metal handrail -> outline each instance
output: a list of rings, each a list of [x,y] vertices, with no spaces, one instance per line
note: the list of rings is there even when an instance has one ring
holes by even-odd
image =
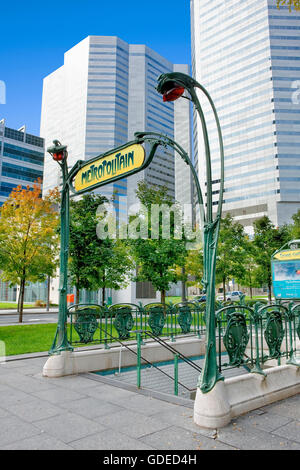
[[[140,331],[143,333],[148,336],[149,336],[154,340],[170,351],[174,354],[179,356],[179,358],[195,369],[199,372],[201,373],[202,372],[202,368],[201,367],[197,365],[187,357],[174,348],[165,341],[149,332],[145,331]]]
[[[142,360],[152,367],[153,367],[158,370],[173,381],[175,381],[175,379],[167,373],[146,359],[144,357],[140,356]],[[137,352],[132,349],[124,343],[114,336],[107,332],[108,336],[110,336],[110,338],[116,341],[130,351],[135,355],[138,356]],[[179,384],[184,388],[190,392],[194,390],[192,389],[191,389],[186,386],[179,381],[178,380],[178,384]]]

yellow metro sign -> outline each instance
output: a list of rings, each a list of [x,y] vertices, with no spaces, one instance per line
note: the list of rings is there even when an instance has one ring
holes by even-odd
[[[143,166],[145,159],[145,151],[142,145],[138,144],[132,144],[116,152],[102,156],[98,159],[89,162],[80,169],[75,178],[74,185],[76,191],[78,192],[97,185],[101,186],[101,183],[109,183],[109,181],[121,176],[125,176],[133,170],[137,170]]]

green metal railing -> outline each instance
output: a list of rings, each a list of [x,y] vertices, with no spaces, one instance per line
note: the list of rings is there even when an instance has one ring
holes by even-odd
[[[279,302],[265,305],[258,302],[252,307],[240,304],[223,307],[216,312],[216,321],[218,352],[218,365],[219,373],[223,370],[243,366],[249,371],[264,374],[263,368],[272,365],[270,361],[276,360],[279,366],[284,358],[286,363],[300,367],[300,358],[297,359],[297,349],[300,343],[300,305],[290,302],[285,305]]]
[[[179,361],[186,363],[188,365],[197,371],[197,373],[201,373],[202,369],[197,364],[177,350],[163,339],[158,337],[151,333],[144,331],[138,331],[137,334],[137,388],[141,388],[142,379],[141,375],[142,369],[142,358],[145,363],[154,367],[161,372],[170,379],[173,383],[173,391],[175,396],[178,396],[179,390],[179,385],[184,389],[190,393],[196,390],[196,386],[195,388],[191,388],[182,383],[179,379]],[[141,353],[142,343],[142,334],[152,339],[170,352],[173,356],[173,364],[174,369],[173,377],[164,371],[156,365],[151,363],[143,358]]]
[[[205,333],[205,304],[189,302],[170,305],[159,303],[152,303],[145,306],[127,303],[113,305],[111,306],[100,306],[96,304],[82,304],[74,305],[68,308],[68,341],[71,346],[90,344],[97,344],[104,345],[105,348],[109,348],[109,343],[114,342],[113,337],[123,341],[137,341],[137,331],[143,331],[142,336],[142,340],[146,338],[146,333],[149,332],[156,336],[161,336],[169,338],[174,342],[177,336],[188,335],[196,335],[199,337]]]
[[[217,345],[217,360],[219,373],[227,369],[243,367],[248,371],[264,374],[263,369],[274,364],[274,359],[279,366],[284,362],[291,365],[300,366],[300,305],[292,302],[279,302],[266,304],[258,302],[253,305],[247,305],[243,299],[241,303],[217,303],[215,321]],[[162,338],[174,341],[179,337],[189,336],[204,337],[206,329],[205,312],[205,303],[188,302],[173,304],[152,303],[144,306],[133,304],[118,304],[104,307],[94,304],[83,304],[71,306],[68,310],[68,322],[67,327],[69,344],[73,346],[94,345],[101,345],[108,349],[112,344],[130,341],[137,344],[139,349],[146,339],[162,342],[170,348],[170,344],[165,343]],[[178,376],[178,356],[176,370],[176,350],[174,354],[174,377]]]

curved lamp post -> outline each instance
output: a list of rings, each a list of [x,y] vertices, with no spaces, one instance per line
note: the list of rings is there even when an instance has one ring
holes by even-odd
[[[59,289],[59,309],[57,329],[53,344],[50,352],[60,353],[59,352],[73,349],[69,344],[67,340],[66,328],[67,296],[68,268],[69,235],[69,178],[67,162],[68,153],[67,151],[67,147],[62,145],[57,139],[53,141],[54,146],[47,149],[54,161],[58,163],[61,168],[63,182],[62,186],[61,195],[60,222],[60,234],[61,238],[60,243],[60,266]]]
[[[183,96],[185,91],[189,92],[190,98],[197,110],[201,122],[205,147],[206,169],[207,189],[206,208],[205,208],[197,190],[198,196],[200,215],[204,229],[204,244],[203,248],[204,256],[204,266],[203,283],[206,294],[206,351],[204,365],[198,385],[204,394],[212,390],[218,380],[223,380],[223,377],[219,374],[217,366],[216,349],[216,336],[215,331],[216,327],[215,316],[215,277],[217,248],[222,210],[224,187],[224,153],[223,142],[220,124],[216,109],[212,100],[209,94],[204,87],[191,77],[183,73],[175,72],[161,75],[158,79],[157,91],[163,95],[164,102],[169,102],[174,101]],[[220,150],[221,167],[219,199],[216,216],[213,217],[211,156],[207,127],[203,111],[196,92],[196,88],[200,89],[204,94],[210,103],[215,119],[217,126]],[[193,173],[196,171],[192,168]]]

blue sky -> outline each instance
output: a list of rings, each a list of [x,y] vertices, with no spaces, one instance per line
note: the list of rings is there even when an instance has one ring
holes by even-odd
[[[39,135],[42,83],[44,77],[63,64],[63,53],[88,35],[115,35],[130,43],[145,44],[175,63],[190,63],[190,21],[189,0],[127,0],[127,2],[119,0],[63,0],[44,3],[35,1],[22,2],[18,0],[14,2],[5,1],[1,8],[0,74],[0,79],[6,83],[6,104],[0,104],[0,119],[4,116],[8,127],[17,128],[26,123],[28,132]]]

